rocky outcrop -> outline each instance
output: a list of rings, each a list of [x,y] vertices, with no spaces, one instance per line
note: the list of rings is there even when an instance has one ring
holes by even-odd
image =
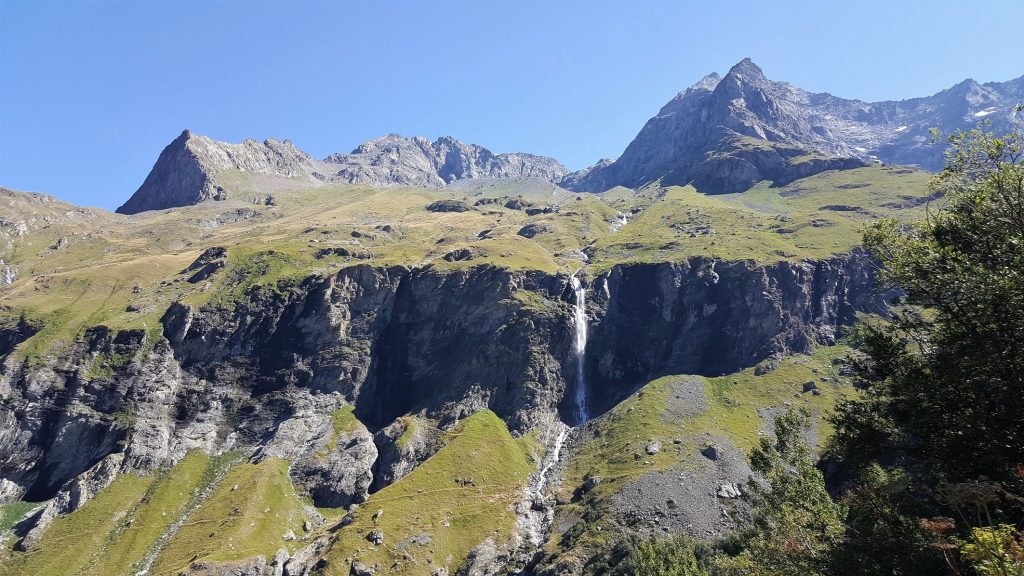
[[[434,453],[436,442],[440,432],[431,421],[413,416],[397,419],[389,425],[378,431],[375,436],[375,442],[378,446],[379,456],[374,477],[374,489],[379,489],[397,481],[409,473]]]
[[[540,291],[546,298],[558,299],[566,279],[537,273],[513,272],[489,266],[446,272],[429,269],[381,268],[364,265],[349,267],[327,278],[313,277],[286,294],[258,292],[232,310],[173,306],[164,317],[165,330],[180,363],[197,376],[240,382],[257,393],[281,390],[288,385],[341,394],[355,403],[360,420],[373,426],[384,426],[403,414],[429,409],[443,420],[457,419],[485,406],[504,416],[514,430],[527,430],[562,393],[561,360],[569,333],[564,319],[557,311],[531,310],[515,297],[516,290]]]
[[[510,558],[510,552],[496,545],[493,539],[489,538],[471,550],[463,564],[456,573],[456,576],[493,576],[502,572]]]
[[[292,462],[289,473],[293,483],[312,498],[314,505],[321,507],[347,507],[354,503],[361,503],[366,499],[373,477],[373,468],[378,456],[372,435],[360,424],[352,419],[351,426],[342,430],[336,430],[333,416],[346,405],[339,394],[313,394],[306,390],[293,390],[289,398],[292,410],[272,431],[269,439],[257,452],[257,460],[271,457],[284,459]]]
[[[586,371],[590,397],[601,411],[612,406],[640,384],[665,374],[719,375],[756,364],[768,358],[809,350],[815,342],[833,342],[842,326],[853,323],[856,312],[884,312],[888,295],[875,291],[872,261],[861,251],[823,261],[781,262],[768,265],[697,258],[679,263],[639,264],[619,266],[593,280],[588,308],[591,312]]]
[[[603,160],[594,166],[569,175],[560,185],[572,190],[599,192],[618,185],[634,187],[660,179],[665,184],[694,183],[700,190],[713,193],[742,191],[761,179],[783,184],[824,170],[846,168],[874,161],[916,165],[935,171],[943,166],[943,147],[931,145],[930,129],[934,127],[946,132],[972,127],[981,120],[991,120],[996,131],[1010,127],[1013,107],[1024,99],[1024,76],[1007,82],[980,84],[970,79],[927,98],[870,103],[807,92],[786,83],[769,80],[750,59],[743,59],[723,77],[713,73],[674,97],[648,122],[615,162]]]
[[[391,134],[364,143],[348,154],[333,154],[324,160],[337,166],[332,180],[381,186],[401,185],[434,188],[459,180],[485,178],[537,178],[556,183],[567,174],[567,170],[554,159],[530,154],[514,153],[495,154],[477,145],[463,143],[453,137],[443,137],[433,141],[420,137],[407,138],[397,134]]]
[[[257,556],[252,558],[229,562],[220,562],[202,561],[194,562],[185,570],[178,573],[183,576],[266,576],[271,568],[264,557]]]
[[[114,481],[123,458],[123,454],[110,454],[94,466],[67,483],[57,494],[29,518],[25,521],[30,527],[17,545],[19,550],[26,551],[33,549],[39,542],[48,525],[59,516],[71,513],[76,510]]]
[[[569,276],[480,266],[454,270],[355,265],[327,275],[313,275],[286,289],[254,288],[230,304],[200,306],[174,305],[163,316],[163,336],[148,343],[146,333],[92,328],[63,355],[28,365],[9,355],[0,368],[0,486],[4,500],[52,500],[19,526],[20,547],[32,548],[51,520],[80,506],[119,473],[167,468],[195,449],[214,454],[237,449],[254,460],[280,458],[288,461],[292,484],[319,506],[350,506],[407,475],[436,451],[439,432],[483,407],[495,411],[516,434],[547,428],[560,413],[568,420],[575,412],[576,361],[572,318],[575,299]],[[576,275],[586,284],[590,334],[584,367],[591,413],[598,415],[654,377],[666,374],[722,374],[835,338],[856,312],[883,311],[884,297],[872,291],[872,267],[862,253],[822,260],[762,264],[694,258],[676,263],[618,265],[598,276]],[[309,574],[327,543],[319,541],[289,557],[284,555],[268,563],[195,563],[192,573],[259,572],[278,574]],[[541,542],[539,524],[512,543],[481,542],[466,559],[461,574],[491,574],[508,563],[527,563],[515,549],[524,542]],[[711,488],[743,480],[720,470],[719,459],[706,464]],[[638,448],[652,454],[667,448],[647,439]],[[526,496],[516,505],[524,518],[535,503]],[[705,512],[714,510],[714,497],[707,498]],[[634,490],[663,496],[639,484]],[[700,403],[685,400],[686,410]]]
[[[254,140],[247,140],[240,144],[223,143],[185,130],[163,150],[153,168],[141,186],[116,212],[127,214],[195,204],[208,199],[223,200],[230,195],[230,186],[220,177],[228,171],[242,172],[255,175],[295,180],[297,184],[314,185],[324,180],[329,170],[324,163],[299,150],[289,141],[267,140],[261,143]]]
[[[363,143],[349,154],[333,154],[320,161],[295,147],[290,141],[267,140],[263,142],[247,140],[240,144],[219,142],[186,130],[164,149],[143,184],[116,212],[126,214],[190,205],[209,200],[222,200],[258,189],[262,192],[316,186],[328,183],[356,183],[377,186],[410,186],[436,188],[458,180],[481,178],[539,178],[549,182],[558,182],[568,171],[555,160],[546,157],[520,153],[495,154],[480,146],[463,143],[453,137],[443,137],[433,142],[421,137],[408,138],[393,134]],[[262,195],[259,202],[273,205],[273,196]]]

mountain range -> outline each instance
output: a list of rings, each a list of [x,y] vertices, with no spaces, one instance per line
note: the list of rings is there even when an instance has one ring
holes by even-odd
[[[768,79],[748,57],[735,65],[723,77],[713,72],[673,98],[649,120],[616,161],[605,159],[572,174],[553,158],[522,153],[497,153],[447,136],[435,140],[391,134],[363,143],[349,154],[335,153],[319,161],[287,140],[246,141],[240,144],[222,143],[186,130],[164,149],[144,183],[117,211],[126,214],[182,206],[252,190],[262,191],[341,183],[393,186],[443,187],[457,180],[485,178],[541,178],[571,191],[600,192],[619,186],[635,188],[657,181],[666,184],[693,183],[699,190],[710,193],[744,191],[763,179],[782,184],[829,169],[852,168],[874,162],[917,166],[934,171],[943,165],[943,146],[932,145],[932,128],[944,133],[974,127],[986,119],[996,132],[1010,126],[1014,106],[1024,101],[1024,76],[1004,82],[979,83],[969,79],[931,96],[899,101],[866,102],[809,92],[787,83]]]
[[[871,104],[806,92],[768,79],[746,59],[721,76],[711,74],[673,99],[644,127],[620,157],[571,174],[554,159],[526,154],[497,154],[449,137],[433,140],[389,135],[319,160],[287,141],[224,143],[185,131],[165,149],[138,192],[116,213],[0,187],[0,576],[385,576],[589,576],[606,573],[621,551],[652,535],[676,535],[704,543],[728,542],[753,524],[757,480],[748,454],[776,432],[776,417],[795,406],[808,416],[807,448],[819,453],[836,431],[827,416],[861,393],[850,367],[849,331],[862,319],[886,316],[900,293],[877,281],[878,262],[861,247],[864,226],[886,218],[907,229],[945,200],[928,185],[944,154],[927,129],[956,130],[990,119],[994,132],[1007,128],[1023,80],[981,85],[968,81],[926,99]]]

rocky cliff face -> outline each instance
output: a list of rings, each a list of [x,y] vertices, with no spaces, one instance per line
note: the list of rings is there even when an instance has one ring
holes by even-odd
[[[1009,126],[1014,106],[1024,100],[1024,76],[1007,82],[980,84],[970,79],[932,96],[902,101],[866,102],[807,92],[787,83],[769,80],[750,59],[744,59],[721,77],[713,73],[676,96],[649,120],[616,162],[604,162],[568,176],[561,185],[576,191],[601,191],[619,185],[633,187],[662,178],[663,183],[693,183],[707,192],[740,192],[763,178],[782,184],[823,170],[849,167],[872,161],[918,165],[934,171],[943,166],[943,147],[930,145],[930,128],[937,128],[945,132],[972,127],[981,120],[991,120],[996,131]],[[804,158],[815,153],[821,158]]]
[[[590,395],[598,412],[606,410],[633,391],[635,385],[668,374],[722,375],[766,360],[775,361],[790,353],[808,350],[813,343],[834,343],[839,327],[853,323],[856,311],[883,313],[888,295],[873,290],[873,273],[870,261],[862,252],[822,261],[784,262],[763,266],[696,258],[681,263],[637,264],[620,266],[594,279],[586,370]]]
[[[433,142],[421,137],[407,138],[394,133],[362,144],[349,154],[333,154],[325,160],[338,166],[332,179],[343,182],[379,185],[402,185],[422,187],[441,187],[456,180],[483,178],[537,178],[557,183],[567,174],[567,170],[555,160],[547,157],[518,153],[495,154],[477,145],[463,143],[453,137],[443,137]]]
[[[422,137],[408,138],[393,134],[364,143],[349,154],[333,154],[323,160],[318,160],[297,148],[289,141],[267,140],[261,143],[250,139],[238,145],[220,142],[186,131],[165,148],[141,187],[116,211],[125,214],[196,204],[206,200],[221,200],[237,194],[246,186],[264,192],[279,189],[316,186],[328,183],[354,183],[384,186],[442,187],[453,181],[470,178],[539,178],[552,182],[560,181],[568,171],[552,158],[519,153],[495,154],[484,148],[447,137],[432,142]]]
[[[225,171],[240,171],[262,176],[296,180],[301,184],[314,185],[325,180],[329,170],[326,165],[298,149],[289,141],[267,140],[261,143],[254,140],[247,140],[240,144],[223,143],[185,130],[163,150],[155,165],[141,186],[116,212],[127,214],[195,204],[205,200],[227,198],[230,192],[220,177]]]
[[[33,364],[5,360],[1,381],[0,478],[4,478],[4,500],[50,498],[60,487],[113,453],[123,453],[123,469],[150,469],[172,464],[196,447],[210,453],[237,448],[257,448],[256,456],[291,459],[293,479],[322,506],[361,501],[371,484],[397,480],[430,453],[430,433],[409,435],[400,447],[395,443],[409,425],[395,419],[411,412],[445,425],[485,407],[495,412],[520,434],[573,411],[572,291],[567,276],[511,271],[488,266],[451,271],[356,265],[325,277],[315,275],[283,293],[259,288],[233,308],[174,306],[164,315],[164,337],[154,344],[140,332],[90,331],[63,359]],[[589,281],[591,334],[585,367],[594,409],[604,410],[654,376],[667,373],[721,374],[834,337],[839,326],[852,322],[854,311],[878,311],[884,303],[871,290],[871,267],[860,253],[821,261],[764,265],[696,259],[684,262],[619,266]],[[350,404],[364,425],[330,434],[332,414]]]

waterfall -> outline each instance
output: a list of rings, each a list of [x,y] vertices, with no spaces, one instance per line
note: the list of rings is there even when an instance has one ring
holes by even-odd
[[[550,452],[551,456],[543,467],[538,477],[537,484],[533,491],[536,500],[543,503],[545,499],[545,493],[548,481],[548,475],[552,468],[559,462],[561,455],[561,451],[570,428],[560,422],[556,422],[560,428]]]
[[[576,416],[576,425],[585,424],[589,419],[587,404],[585,377],[585,352],[587,340],[587,323],[585,297],[585,288],[574,272],[571,278],[571,284],[575,293],[574,321],[575,335],[576,381],[575,394]]]

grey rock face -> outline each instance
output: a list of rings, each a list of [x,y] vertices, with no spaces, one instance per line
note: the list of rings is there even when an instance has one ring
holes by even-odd
[[[116,212],[127,214],[190,205],[207,200],[223,200],[239,192],[237,182],[240,175],[262,190],[308,187],[329,183],[357,183],[378,186],[410,186],[436,188],[458,180],[470,178],[538,178],[555,183],[567,175],[567,169],[551,158],[519,153],[495,154],[482,147],[463,143],[452,137],[444,137],[433,142],[421,137],[408,138],[393,134],[364,143],[349,154],[333,154],[323,160],[318,160],[297,148],[289,141],[267,140],[261,143],[251,139],[239,144],[220,142],[185,131],[165,148],[141,187]],[[274,199],[270,195],[264,202],[271,205]]]
[[[373,576],[376,572],[373,568],[362,563],[357,560],[352,562],[350,569],[350,576]]]
[[[213,454],[236,448],[258,448],[256,456],[291,460],[291,478],[319,504],[337,506],[360,501],[375,480],[379,487],[402,477],[431,454],[437,430],[486,406],[503,418],[513,432],[523,433],[573,409],[566,385],[575,375],[571,302],[573,297],[568,277],[482,266],[456,270],[389,268],[359,264],[326,276],[313,275],[286,292],[252,290],[234,309],[173,305],[163,317],[164,336],[149,349],[141,331],[90,330],[65,356],[29,366],[7,359],[0,374],[0,480],[6,499],[30,495],[43,500],[63,493],[45,516],[56,517],[99,488],[109,469],[128,471],[170,466],[194,448]],[[587,380],[595,414],[604,410],[658,373],[716,374],[750,366],[775,354],[806,349],[815,341],[828,341],[859,311],[880,311],[883,299],[872,292],[872,269],[861,254],[824,260],[761,265],[694,258],[681,263],[620,265],[590,281]],[[375,435],[360,426],[335,433],[331,413],[350,402]],[[483,547],[472,558],[482,574],[506,560],[511,552]],[[317,551],[308,548],[282,565],[282,574],[306,574]],[[129,359],[105,375],[86,374],[99,354]],[[514,293],[529,290],[550,305],[530,308]],[[680,389],[678,412],[697,409],[703,404]],[[740,452],[725,449],[725,459],[701,461],[715,467]],[[712,489],[737,479],[730,476],[716,480]],[[635,447],[642,453],[649,439]]]
[[[372,184],[384,186],[397,185],[424,187],[440,187],[457,180],[481,178],[527,178],[534,177],[554,182],[561,180],[568,173],[563,166],[551,158],[521,153],[495,154],[477,145],[463,143],[453,137],[443,137],[433,142],[421,137],[407,138],[394,133],[363,143],[349,154],[333,154],[324,160],[339,166],[333,179],[343,182]]]
[[[207,279],[219,270],[225,267],[227,260],[227,250],[222,247],[211,247],[203,252],[198,258],[183,271],[183,273],[192,273],[187,281],[190,283],[197,283]]]
[[[292,467],[291,474],[298,484],[306,487],[313,499],[315,505],[323,507],[346,507],[353,503],[360,503],[365,501],[373,478],[372,469],[377,456],[377,450],[372,437],[364,428],[352,432],[339,434],[335,439],[336,445],[328,447],[323,454],[312,454],[296,461]]]
[[[506,565],[509,558],[509,552],[498,547],[492,539],[488,538],[469,552],[466,560],[457,572],[457,576],[492,576],[500,573]]]
[[[564,387],[562,357],[568,357],[569,335],[568,317],[553,311],[527,311],[513,296],[514,291],[529,288],[557,302],[568,280],[539,273],[520,273],[484,266],[447,273],[429,269],[377,268],[361,265],[349,267],[326,279],[314,277],[287,295],[259,293],[232,312],[175,306],[164,316],[164,325],[179,362],[195,374],[235,374],[238,380],[262,393],[292,386],[323,392],[338,392],[354,400],[358,417],[372,427],[389,425],[396,417],[425,409],[442,424],[487,406],[505,418],[513,430],[524,431],[556,405]]]
[[[742,494],[740,486],[736,483],[729,483],[720,485],[716,493],[719,498],[732,499],[739,498]]]
[[[158,344],[150,355],[121,378],[127,388],[126,403],[131,409],[133,420],[125,442],[125,467],[129,469],[146,470],[173,465],[194,448],[216,454],[221,448],[229,448],[229,441],[222,437],[222,424],[225,406],[234,402],[230,396],[207,382],[181,370],[169,346]]]
[[[123,457],[123,454],[111,454],[88,470],[69,482],[28,521],[33,525],[17,544],[18,550],[27,551],[33,549],[38,543],[49,524],[58,517],[72,512],[80,507],[114,481]]]
[[[289,559],[284,563],[282,572],[284,576],[308,576],[312,571],[315,565],[329,545],[330,537],[325,535],[317,538],[308,546],[298,551]]]
[[[260,555],[252,558],[229,562],[218,562],[200,561],[192,563],[187,570],[179,573],[183,576],[264,576],[273,568],[267,565],[266,559]]]
[[[375,439],[379,452],[379,456],[374,482],[374,489],[379,489],[391,484],[405,476],[433,454],[440,431],[430,421],[414,417],[410,417],[396,420],[376,433]]]
[[[267,140],[261,143],[254,140],[247,140],[240,144],[223,143],[185,130],[164,149],[145,181],[126,203],[118,208],[117,212],[127,214],[194,204],[209,199],[226,199],[230,193],[224,182],[218,179],[221,174],[230,170],[265,176],[293,179],[308,186],[322,181],[329,170],[324,163],[299,150],[289,141]]]
[[[745,58],[722,77],[713,73],[679,94],[650,119],[616,162],[602,161],[592,167],[569,175],[560,185],[576,191],[602,191],[617,185],[633,187],[659,179],[668,184],[694,183],[701,191],[714,192],[743,191],[759,179],[785,183],[825,170],[854,167],[870,161],[917,165],[935,171],[943,166],[943,147],[930,145],[929,129],[935,127],[945,132],[974,126],[980,120],[991,120],[996,130],[1008,127],[1014,106],[1024,100],[1024,76],[1007,82],[980,84],[970,79],[932,96],[902,101],[866,102],[810,93],[786,83],[769,80],[753,62]],[[823,157],[794,160],[809,153],[818,153]]]
[[[813,342],[831,342],[837,337],[839,328],[855,321],[855,311],[885,312],[887,294],[873,292],[874,276],[871,262],[865,254],[858,252],[821,261],[783,262],[762,266],[741,262],[722,262],[693,258],[681,264],[668,263],[624,265],[596,278],[587,305],[592,318],[589,328],[586,372],[591,401],[602,411],[614,405],[640,385],[660,373],[718,375],[732,372],[741,366],[751,366],[776,355],[808,351]]]
[[[555,411],[573,409],[566,385],[575,375],[569,278],[534,272],[514,272],[485,266],[449,271],[353,265],[327,277],[313,276],[286,293],[256,290],[233,310],[173,305],[163,317],[165,338],[143,353],[143,333],[93,330],[63,359],[28,367],[8,359],[0,376],[0,467],[5,498],[51,498],[60,486],[114,452],[124,451],[123,469],[145,470],[172,465],[193,448],[213,453],[237,447],[260,447],[261,454],[291,459],[295,481],[321,501],[358,502],[375,478],[378,488],[401,477],[430,455],[436,430],[483,407],[492,409],[518,434],[549,421]],[[765,359],[835,339],[839,327],[853,321],[855,311],[882,311],[885,299],[872,292],[873,272],[863,254],[825,260],[765,265],[694,258],[681,263],[621,265],[593,280],[588,300],[590,320],[586,375],[595,414],[602,412],[656,374],[679,373],[714,375],[749,367]],[[358,430],[335,438],[332,451],[330,413],[343,405],[342,396],[355,406],[358,418],[377,433]],[[132,359],[106,376],[89,378],[85,374],[99,354]],[[527,289],[554,304],[540,309],[527,307],[513,294]]]
[[[351,430],[335,433],[331,415],[345,404],[338,394],[312,394],[307,390],[294,390],[289,395],[293,413],[276,427],[267,443],[258,450],[257,459],[274,457],[292,461],[289,473],[292,481],[312,497],[314,505],[321,507],[344,507],[365,501],[373,478],[372,470],[378,454],[371,435],[362,424]]]

